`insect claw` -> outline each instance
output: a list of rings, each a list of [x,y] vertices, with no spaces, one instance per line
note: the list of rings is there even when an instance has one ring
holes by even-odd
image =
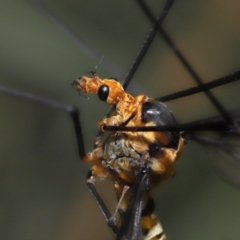
[[[113,228],[111,227],[116,226],[116,217],[115,216],[111,216],[108,221],[107,224],[108,222],[108,227]]]

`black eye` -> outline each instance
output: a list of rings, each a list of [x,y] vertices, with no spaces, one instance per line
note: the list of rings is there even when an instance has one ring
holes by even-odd
[[[98,96],[100,100],[105,101],[107,100],[109,93],[109,87],[106,85],[101,85],[98,90]]]
[[[161,149],[162,147],[161,143],[158,141],[155,142],[151,144],[150,143],[149,149],[149,153],[151,157],[156,157]]]

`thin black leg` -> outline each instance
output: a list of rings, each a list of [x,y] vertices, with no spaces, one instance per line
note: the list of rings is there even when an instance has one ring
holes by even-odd
[[[199,86],[219,112],[223,117],[229,126],[234,126],[234,122],[231,117],[226,110],[222,105],[209,90],[205,86],[202,80],[190,64],[170,37],[165,30],[162,27],[158,29],[158,31],[161,36],[173,51],[183,65],[188,71],[193,78],[198,84]],[[142,0],[138,0],[136,1],[140,4],[139,5],[146,15],[151,22],[152,23],[156,22],[153,16],[153,15],[147,5]]]
[[[228,131],[235,131],[238,126],[239,126],[240,120],[240,108],[239,108],[229,112],[230,117],[232,118],[234,122],[235,128],[230,129],[224,118],[222,116],[218,116],[204,119],[196,121],[183,124],[175,125],[176,126],[169,125],[142,127],[141,127],[135,126],[137,127],[116,126],[108,126],[106,125],[102,126],[103,130],[106,131],[207,131],[205,130],[221,132]]]
[[[207,89],[211,89],[217,87],[240,80],[240,71],[237,71],[237,72],[230,74],[226,76],[209,82],[204,84],[204,88]],[[188,89],[167,95],[158,98],[155,99],[162,102],[165,102],[180,98],[192,95],[203,91],[201,86],[197,86]]]
[[[142,232],[142,230],[140,222],[142,210],[142,205],[143,197],[146,191],[147,191],[148,183],[147,176],[148,172],[146,166],[142,166],[139,170],[136,179],[132,192],[126,212],[123,213],[123,220],[119,230],[119,232],[116,238],[116,240],[130,239],[133,240],[143,239]]]
[[[108,226],[112,229],[115,234],[119,233],[118,232],[118,228],[115,223],[116,222],[112,221],[112,216],[106,205],[97,191],[94,184],[95,180],[95,178],[93,175],[91,170],[89,170],[86,181],[90,191],[93,195],[95,199],[95,200],[99,207],[107,222],[108,222]]]
[[[168,12],[170,9],[173,3],[173,0],[167,0],[165,5],[163,9],[157,19],[153,24],[153,27],[146,38],[145,39],[133,63],[122,84],[123,88],[126,89],[127,89],[128,86],[133,77],[140,65],[148,50],[162,23],[166,17]],[[107,115],[114,110],[115,106],[114,106],[110,108],[107,114]],[[97,137],[99,137],[103,135],[103,131],[99,131],[97,135]]]
[[[9,88],[2,86],[0,86],[0,92],[6,94],[16,97],[42,104],[52,108],[61,110],[68,113],[70,115],[73,122],[74,127],[77,139],[78,149],[79,155],[82,160],[85,155],[85,150],[82,132],[82,130],[79,117],[79,112],[77,108],[71,105],[66,104],[55,101],[48,98],[43,97],[32,94],[14,89]]]
[[[153,40],[162,24],[167,15],[167,14],[171,7],[173,3],[173,0],[168,0],[165,5],[163,9],[157,19],[153,23],[153,27],[148,35],[145,39],[143,44],[132,65],[130,68],[129,72],[127,74],[123,83],[122,84],[124,89],[126,89],[133,77],[140,65],[148,50],[151,45]]]

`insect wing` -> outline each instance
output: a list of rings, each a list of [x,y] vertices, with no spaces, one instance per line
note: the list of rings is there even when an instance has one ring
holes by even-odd
[[[232,185],[240,187],[240,133],[239,129],[240,115],[240,109],[236,109],[230,113],[230,114],[234,121],[238,126],[236,130],[224,133],[218,134],[215,133],[211,135],[205,135],[197,133],[193,135],[192,139],[204,146],[210,155],[213,166],[216,172],[219,176],[221,178]]]
[[[231,134],[229,135],[218,138],[205,136],[196,136],[195,140],[204,146],[210,154],[212,163],[215,170],[219,177],[231,184],[240,187],[240,135],[234,136],[234,138]]]

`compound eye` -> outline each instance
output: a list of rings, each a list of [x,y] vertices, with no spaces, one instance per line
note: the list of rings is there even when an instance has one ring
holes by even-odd
[[[98,90],[98,96],[100,100],[105,101],[107,100],[109,93],[109,86],[105,85],[101,85]]]

